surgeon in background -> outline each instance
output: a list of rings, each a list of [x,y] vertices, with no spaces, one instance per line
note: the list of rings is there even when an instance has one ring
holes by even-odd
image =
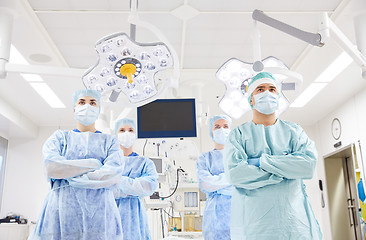
[[[135,122],[131,119],[124,118],[117,121],[115,125],[115,134],[117,135],[119,143],[125,157],[123,158],[124,166],[117,189],[114,189],[115,198],[121,217],[123,234],[125,240],[147,240],[152,239],[149,229],[147,216],[145,208],[141,200],[141,197],[150,196],[153,194],[158,185],[158,175],[154,163],[148,158],[139,155],[133,151],[133,145],[137,139],[136,134],[136,127]]]
[[[322,239],[322,235],[305,190],[303,179],[312,179],[317,161],[317,153],[314,142],[310,140],[304,131],[298,124],[278,119],[275,115],[281,104],[279,100],[281,87],[271,73],[262,72],[254,76],[248,86],[248,99],[253,109],[253,119],[235,128],[229,135],[224,153],[225,171],[231,184],[235,187],[233,191],[231,221],[231,235],[233,240],[272,240],[295,239],[318,240]]]
[[[122,227],[118,209],[115,203],[113,193],[109,188],[118,183],[123,166],[121,160],[122,156],[117,139],[109,134],[103,134],[94,127],[100,111],[100,93],[94,90],[78,90],[73,95],[74,116],[77,122],[77,127],[71,131],[57,130],[45,143],[42,151],[45,170],[51,184],[51,189],[45,200],[36,228],[28,239],[57,240],[83,240],[104,239],[119,240],[123,239]]]
[[[207,196],[203,217],[203,235],[205,240],[226,240],[230,239],[230,217],[231,201],[232,187],[227,180],[224,173],[223,154],[223,150],[225,146],[225,142],[230,131],[232,122],[231,118],[226,115],[216,115],[211,118],[209,122],[209,133],[215,144],[215,149],[201,154],[196,163],[197,176],[200,188]]]

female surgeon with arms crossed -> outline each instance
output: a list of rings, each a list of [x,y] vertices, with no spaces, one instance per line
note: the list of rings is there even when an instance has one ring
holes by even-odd
[[[94,90],[78,90],[73,95],[74,116],[77,121],[77,128],[71,131],[57,130],[45,143],[43,147],[43,156],[45,169],[51,184],[51,189],[43,205],[40,216],[35,229],[29,238],[31,240],[98,240],[102,239],[119,240],[123,239],[120,216],[114,199],[113,192],[109,188],[118,183],[123,165],[121,160],[123,157],[120,151],[118,142],[114,136],[101,133],[94,128],[100,111],[100,93]]]
[[[228,181],[226,180],[224,172],[223,151],[226,139],[229,134],[232,122],[231,118],[225,115],[217,115],[210,118],[209,131],[211,137],[215,143],[215,149],[211,151],[201,154],[196,163],[197,176],[200,188],[207,196],[203,217],[203,235],[205,240],[230,240],[230,213],[232,188]]]
[[[322,236],[318,223],[311,208],[302,179],[312,179],[317,160],[317,153],[314,144],[299,125],[288,121],[281,120],[276,118],[276,110],[280,108],[281,101],[280,96],[281,86],[271,74],[263,71],[254,76],[248,86],[248,100],[253,109],[253,119],[235,128],[229,135],[224,152],[225,171],[228,176],[229,181],[234,187],[232,201],[231,228],[231,236],[233,240],[282,240],[286,239],[307,240],[320,240]]]
[[[153,194],[158,185],[158,175],[154,163],[148,158],[139,155],[133,151],[133,145],[136,140],[136,127],[135,122],[131,119],[124,118],[117,121],[115,125],[115,134],[117,135],[119,143],[125,157],[123,158],[124,164],[124,168],[117,188],[113,190],[121,217],[124,240],[148,240],[152,239],[149,229],[147,216],[145,208],[141,200],[141,197],[150,196]]]

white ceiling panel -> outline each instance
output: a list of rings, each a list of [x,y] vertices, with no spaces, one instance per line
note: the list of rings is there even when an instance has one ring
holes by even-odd
[[[130,11],[130,0],[102,0],[104,1],[96,0],[61,0],[63,1],[55,0],[29,0],[29,2],[36,11],[53,10],[61,11],[84,10],[114,11]],[[184,0],[170,0],[148,1],[142,1],[138,1],[138,9],[141,11],[170,11],[178,7],[184,3]]]

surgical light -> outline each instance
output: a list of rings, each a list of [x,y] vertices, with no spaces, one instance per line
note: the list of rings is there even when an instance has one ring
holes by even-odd
[[[129,99],[130,103],[136,103],[148,99],[157,93],[157,88],[155,84],[154,75],[158,72],[173,66],[173,59],[170,51],[167,46],[163,43],[145,44],[141,44],[131,40],[127,34],[123,33],[118,33],[103,38],[96,43],[95,48],[99,56],[99,63],[87,71],[82,78],[85,86],[88,88],[97,90],[103,94],[113,91],[122,91]]]
[[[251,110],[251,107],[248,101],[249,96],[247,93],[247,89],[249,82],[253,76],[257,74],[258,72],[254,70],[254,63],[247,63],[235,58],[231,58],[220,67],[215,76],[226,85],[226,91],[224,96],[219,103],[219,107],[227,114],[233,118],[237,119],[247,112]],[[275,76],[277,81],[282,85],[286,85],[286,90],[294,90],[298,89],[302,82],[302,76],[289,70],[285,64],[277,58],[270,56],[260,62],[265,67],[261,70],[271,72]],[[278,115],[288,108],[289,102],[285,95],[280,90],[280,109],[275,113]],[[290,80],[295,83],[289,87],[284,81]]]
[[[130,35],[123,33],[117,33],[106,36],[100,40],[94,45],[99,57],[97,64],[86,71],[82,77],[83,82],[86,88],[98,90],[104,96],[109,95],[109,101],[115,102],[122,91],[130,102],[125,105],[140,106],[156,100],[169,87],[177,88],[179,77],[179,65],[178,56],[163,34],[156,27],[149,23],[140,20],[137,13],[138,0],[131,0],[130,5],[131,11],[128,20],[130,24]],[[135,40],[136,30],[136,26],[140,26],[149,30],[158,37],[161,42],[151,43],[140,43]],[[165,74],[165,70],[173,68],[173,72],[167,71],[170,75]],[[156,74],[164,71],[164,74]]]

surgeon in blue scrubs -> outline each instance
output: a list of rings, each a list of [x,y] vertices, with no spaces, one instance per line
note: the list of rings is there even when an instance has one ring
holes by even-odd
[[[118,183],[123,166],[122,157],[117,139],[109,134],[103,134],[94,127],[100,111],[100,93],[94,90],[78,90],[73,95],[74,116],[77,122],[77,127],[71,131],[57,130],[45,143],[42,151],[45,170],[51,184],[51,189],[44,203],[35,230],[28,239],[35,240],[92,240],[101,239],[122,240],[123,236],[121,222],[118,209],[115,203],[113,193],[110,188]]]
[[[116,189],[114,189],[114,194],[121,217],[124,240],[148,240],[152,239],[150,233],[146,211],[141,198],[147,196],[151,196],[154,192],[158,185],[158,175],[154,163],[149,158],[139,155],[133,151],[133,146],[137,138],[136,133],[136,126],[134,120],[126,118],[117,121],[115,125],[115,134],[117,135],[121,150],[125,157],[123,158],[124,166],[119,182]]]
[[[315,170],[317,159],[317,152],[313,141],[309,139],[303,129],[297,124],[276,118],[276,112],[281,105],[280,96],[281,86],[276,80],[271,73],[262,72],[255,75],[249,83],[247,92],[248,100],[253,109],[253,119],[235,128],[229,135],[224,152],[225,171],[230,182],[234,187],[232,200],[231,229],[231,236],[233,240],[282,240],[286,239],[307,240],[321,240],[322,236],[319,225],[315,217],[305,190],[303,179],[312,179]]]
[[[203,235],[205,240],[230,240],[230,217],[231,201],[232,187],[227,180],[224,172],[223,153],[225,145],[225,142],[230,132],[232,120],[228,115],[217,115],[210,118],[209,127],[209,133],[215,144],[215,149],[201,154],[196,163],[197,176],[200,188],[207,196],[203,217]]]

